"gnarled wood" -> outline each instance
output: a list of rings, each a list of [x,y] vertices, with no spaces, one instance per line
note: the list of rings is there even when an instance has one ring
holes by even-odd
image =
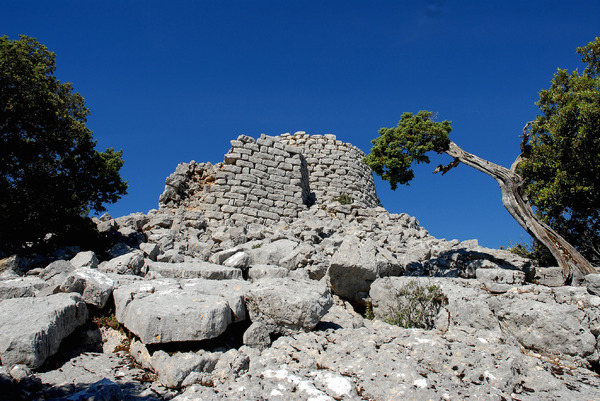
[[[506,209],[525,230],[548,248],[559,264],[563,271],[563,275],[566,282],[578,281],[584,275],[597,272],[595,268],[572,246],[549,226],[537,218],[530,206],[523,190],[523,181],[516,171],[518,164],[526,157],[525,150],[522,145],[522,153],[510,169],[501,166],[487,161],[465,151],[452,141],[445,153],[454,158],[453,162],[446,166],[439,166],[435,172],[442,171],[444,174],[460,162],[472,167],[494,178],[499,184],[502,194],[502,201]],[[527,139],[526,134],[528,126],[524,130],[524,145]]]

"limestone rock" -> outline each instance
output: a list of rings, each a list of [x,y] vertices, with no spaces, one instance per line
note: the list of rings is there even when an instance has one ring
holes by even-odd
[[[75,268],[80,267],[85,267],[94,269],[98,267],[99,262],[97,257],[93,251],[87,251],[83,252],[80,252],[73,257],[70,262]]]
[[[327,312],[333,303],[331,295],[325,284],[319,282],[286,278],[274,278],[255,281],[248,290],[246,297],[246,303],[250,319],[254,322],[261,322],[268,326],[271,332],[289,333],[312,330]]]
[[[80,295],[71,293],[67,294],[62,293],[39,298],[19,298],[0,301],[0,358],[4,366],[13,366],[17,364],[23,364],[35,369],[42,365],[46,358],[56,353],[61,341],[86,321],[88,314],[86,306]]]
[[[133,251],[112,259],[105,264],[99,265],[99,270],[103,272],[122,274],[131,274],[135,275],[140,274],[144,265],[144,257],[142,252],[138,251]]]
[[[81,267],[70,273],[60,285],[61,292],[76,292],[82,295],[84,301],[89,304],[99,308],[104,308],[109,298],[113,291],[114,283],[109,277],[95,269]]]
[[[216,286],[208,280],[191,280],[182,286],[174,282],[160,281],[146,283],[142,282],[119,288],[114,291],[117,320],[139,337],[144,344],[166,343],[184,341],[197,341],[216,337],[225,331],[234,318],[240,319],[246,316],[243,306],[241,286],[237,295],[233,285],[223,296],[213,293],[224,290],[225,286]]]
[[[525,280],[525,273],[521,271],[497,268],[495,269],[489,269],[476,269],[476,278],[491,291],[497,293],[505,292],[516,286],[524,284]]]
[[[213,264],[208,262],[195,261],[195,262],[172,263],[158,262],[149,262],[147,271],[159,273],[162,277],[191,279],[194,278],[202,278],[214,280],[242,279],[242,271],[238,268]]]
[[[403,268],[391,253],[377,246],[374,241],[367,239],[363,241],[353,236],[347,236],[331,260],[331,264],[327,273],[327,277],[333,293],[349,300],[363,301],[368,294],[371,283],[380,277],[399,275],[403,274]]]
[[[5,299],[25,297],[35,297],[38,291],[48,286],[47,282],[36,277],[19,277],[5,280],[0,280],[0,299]]]

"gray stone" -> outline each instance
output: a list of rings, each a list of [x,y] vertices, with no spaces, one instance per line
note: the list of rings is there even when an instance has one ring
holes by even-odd
[[[541,302],[533,299],[523,299],[512,293],[508,293],[503,296],[496,297],[490,300],[489,304],[494,313],[498,318],[503,329],[509,332],[526,348],[545,353],[574,356],[593,361],[598,359],[596,348],[596,338],[585,325],[586,316],[585,312],[574,305]]]
[[[193,262],[176,263],[154,262],[148,263],[148,272],[155,272],[164,277],[173,278],[184,278],[188,279],[195,278],[202,278],[214,280],[242,279],[242,272],[239,268],[218,265],[207,262],[197,261]]]
[[[347,236],[337,251],[333,256],[327,274],[327,279],[334,294],[346,299],[363,302],[369,291],[371,283],[380,277],[399,275],[403,274],[403,269],[394,256],[388,251],[377,246],[375,242],[369,239],[362,241],[358,238],[353,236]]]
[[[516,286],[523,285],[525,281],[525,273],[516,270],[500,269],[486,269],[481,268],[476,270],[476,279],[487,287],[486,288],[492,292],[498,293],[505,292]]]
[[[298,244],[297,242],[287,239],[281,239],[279,240],[265,244],[259,247],[247,250],[250,257],[250,265],[278,265],[280,261],[290,254]]]
[[[134,251],[112,259],[106,263],[99,266],[98,269],[103,272],[122,274],[130,274],[137,275],[141,273],[144,266],[144,257],[142,251]]]
[[[141,243],[139,246],[141,251],[142,251],[147,258],[153,261],[156,261],[156,259],[160,252],[159,246],[153,243]]]
[[[0,299],[7,299],[25,297],[35,297],[38,291],[48,286],[47,282],[36,277],[19,277],[0,281]]]
[[[589,293],[595,295],[600,295],[600,274],[589,274],[585,276],[585,285]]]
[[[213,254],[209,257],[209,262],[213,263],[214,264],[223,264],[223,262],[240,251],[236,248],[230,248],[232,249],[228,249],[221,251],[217,252]]]
[[[181,341],[195,341],[213,338],[223,333],[231,321],[231,310],[226,302],[222,297],[199,294],[174,290],[172,291],[159,292],[140,297],[136,297],[128,304],[119,321],[129,330],[137,335],[144,344],[165,343]]]
[[[39,298],[21,298],[4,300],[0,302],[0,358],[4,366],[13,366],[17,364],[23,364],[35,369],[42,365],[46,358],[56,353],[61,341],[86,321],[88,314],[86,305],[79,294],[57,294]]]
[[[51,282],[55,284],[60,284],[75,268],[70,262],[62,260],[58,260],[50,264],[39,274],[39,278],[43,280]]]
[[[156,280],[148,282],[140,282],[121,287],[114,291],[117,320],[139,337],[144,344],[165,343],[183,341],[196,341],[213,338],[223,333],[229,324],[235,320],[244,320],[246,314],[243,303],[243,296],[245,283],[231,280],[225,282],[198,279],[183,281],[181,285],[169,280]]]
[[[98,259],[93,251],[86,251],[84,252],[80,252],[71,259],[70,262],[75,268],[80,267],[97,268],[99,263]]]
[[[84,301],[88,304],[100,308],[104,308],[113,290],[114,286],[114,281],[104,274],[94,269],[83,267],[77,269],[70,273],[60,285],[60,290],[64,292],[76,292],[82,295]]]
[[[9,278],[21,276],[23,275],[23,271],[21,269],[19,265],[20,259],[17,255],[13,255],[6,258],[0,260],[0,277],[5,278]]]
[[[288,269],[281,267],[269,265],[252,265],[248,271],[248,277],[251,281],[255,281],[265,277],[270,278],[280,278],[287,277],[289,273]]]
[[[272,332],[289,333],[312,330],[327,312],[333,303],[331,295],[324,283],[307,280],[297,280],[289,278],[260,279],[251,285],[246,295],[246,304],[250,319],[254,322],[261,322],[268,326]]]
[[[162,254],[159,254],[155,259],[159,262],[176,263],[180,263],[184,262],[184,257],[180,252],[180,251],[175,249],[171,249],[166,251]]]
[[[248,266],[250,258],[246,252],[238,252],[226,259],[223,263],[224,266],[236,268],[241,269],[246,269]]]
[[[260,322],[253,322],[244,333],[243,338],[243,343],[247,346],[263,350],[269,347],[271,343],[270,336],[270,332],[267,326]]]
[[[565,280],[562,269],[557,266],[552,267],[535,267],[533,273],[533,277],[531,281],[536,284],[543,285],[550,287],[558,287],[564,285]]]
[[[195,353],[189,352],[184,353],[178,352],[172,355],[170,355],[163,351],[158,350],[151,356],[151,364],[154,371],[158,376],[159,382],[164,386],[170,388],[180,388],[183,382],[190,373],[195,372],[209,372],[213,370],[218,359],[210,353],[206,352]]]

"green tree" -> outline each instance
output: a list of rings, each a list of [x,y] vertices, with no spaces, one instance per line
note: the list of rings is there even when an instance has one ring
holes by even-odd
[[[91,131],[85,126],[89,111],[82,96],[74,91],[70,83],[61,83],[55,76],[55,55],[33,38],[21,36],[20,40],[11,40],[5,36],[0,39],[0,251],[19,251],[27,243],[32,244],[41,243],[47,233],[76,236],[76,231],[90,222],[87,216],[91,209],[100,212],[105,210],[103,204],[114,202],[126,193],[127,185],[120,177],[119,171],[123,164],[122,152],[107,148],[103,153],[95,150],[96,142]]]
[[[549,89],[541,91],[537,104],[541,113],[532,124],[528,133],[527,158],[518,166],[518,171],[525,182],[525,190],[539,217],[579,250],[584,256],[596,264],[600,264],[600,37],[576,50],[587,65],[582,73],[560,69],[556,72]],[[537,255],[542,256],[544,248],[535,247]]]
[[[411,167],[413,163],[429,163],[428,152],[446,153],[454,159],[447,165],[438,166],[435,171],[444,174],[461,163],[468,165],[494,178],[499,184],[502,194],[502,201],[507,210],[527,232],[547,247],[563,269],[565,281],[571,281],[575,276],[578,280],[583,275],[596,272],[595,268],[572,246],[551,228],[537,217],[528,203],[523,180],[516,171],[517,167],[525,157],[522,153],[510,169],[489,162],[465,151],[449,139],[452,124],[448,121],[437,122],[432,119],[432,111],[420,111],[415,115],[411,113],[404,113],[397,127],[379,129],[379,137],[372,140],[373,146],[370,153],[364,159],[365,163],[371,167],[374,172],[390,183],[392,189],[396,189],[398,184],[406,184],[415,177]],[[521,148],[526,150],[527,134]],[[524,135],[531,124],[527,123]]]

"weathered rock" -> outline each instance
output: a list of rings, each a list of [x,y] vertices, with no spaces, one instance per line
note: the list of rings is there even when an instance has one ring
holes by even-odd
[[[19,277],[0,281],[0,299],[6,299],[26,297],[35,297],[38,291],[48,286],[47,282],[36,277]]]
[[[476,279],[485,285],[488,290],[495,293],[500,293],[505,292],[516,286],[524,284],[525,280],[525,273],[520,271],[514,270],[495,268],[497,269],[481,268],[476,270]]]
[[[363,301],[367,297],[371,283],[380,277],[400,275],[404,272],[402,267],[391,253],[377,246],[375,242],[369,239],[361,240],[353,236],[348,236],[344,240],[337,252],[333,255],[327,276],[332,292],[340,297],[356,301]]]
[[[587,320],[586,313],[577,306],[563,303],[542,302],[542,300],[550,301],[543,293],[530,299],[524,299],[518,296],[517,293],[511,292],[490,300],[489,305],[499,320],[503,329],[509,332],[526,348],[545,353],[573,356],[594,362],[598,360],[598,355],[596,349],[596,339],[584,322]]]
[[[226,259],[223,263],[224,267],[225,266],[241,269],[245,269],[248,267],[250,259],[249,255],[245,252],[238,252]]]
[[[82,295],[84,301],[89,304],[99,308],[104,308],[113,290],[114,286],[114,281],[104,274],[94,269],[83,267],[77,269],[70,273],[60,285],[60,290],[64,292],[76,292]]]
[[[103,272],[122,274],[130,274],[137,275],[141,273],[145,263],[143,253],[139,251],[133,251],[112,259],[104,264],[102,264],[97,268]]]
[[[164,386],[170,388],[180,388],[183,382],[190,373],[195,372],[210,372],[214,369],[218,357],[209,352],[201,351],[197,353],[188,352],[184,353],[177,353],[170,355],[163,351],[158,350],[151,356],[151,364],[152,368],[158,376],[159,382]]]
[[[158,255],[156,259],[159,262],[176,263],[180,263],[184,262],[184,255],[181,254],[179,250],[174,249],[170,249],[161,254]]]
[[[261,322],[268,326],[271,332],[289,333],[312,330],[327,312],[333,303],[331,295],[324,283],[305,280],[297,280],[288,278],[261,279],[253,283],[246,294],[246,304],[250,318],[254,322]]]
[[[600,295],[600,274],[590,274],[585,276],[585,285],[590,294],[596,295]],[[561,278],[562,276],[562,270],[561,272]]]
[[[53,355],[57,351],[61,341],[86,321],[88,314],[86,305],[79,294],[57,294],[39,298],[21,298],[4,300],[0,302],[0,358],[4,366],[13,366],[17,364],[24,364],[32,368],[40,367],[49,355]]]
[[[21,276],[24,274],[20,267],[20,262],[19,264],[20,259],[17,255],[13,255],[6,258],[0,260],[0,277],[5,278],[11,278]]]
[[[247,250],[250,258],[250,265],[278,265],[280,261],[292,253],[294,249],[298,246],[297,242],[287,239],[281,239],[276,241],[262,245],[262,246]]]
[[[153,261],[156,261],[156,259],[160,252],[159,246],[153,243],[145,243],[145,242],[140,244],[140,250],[143,251],[145,256],[149,259]]]
[[[99,262],[97,257],[93,251],[86,251],[84,252],[80,252],[71,259],[70,262],[75,268],[82,267],[86,267],[94,269],[98,267]]]
[[[255,281],[262,278],[281,278],[289,276],[289,270],[285,268],[276,266],[268,265],[254,265],[249,268],[248,273],[248,277],[251,281]]]
[[[197,341],[216,337],[225,331],[228,325],[236,318],[240,320],[246,317],[243,309],[242,286],[236,291],[234,285],[219,285],[212,281],[198,279],[186,281],[186,286],[167,281],[142,282],[119,288],[114,291],[117,320],[140,338],[143,343],[148,344],[184,341]],[[215,291],[224,295],[214,294]]]
[[[270,336],[270,332],[268,327],[264,324],[260,322],[253,322],[244,333],[243,338],[243,343],[248,346],[262,350],[268,348],[271,343]]]
[[[43,270],[39,275],[40,279],[56,284],[60,284],[71,272],[75,270],[75,268],[70,262],[63,260],[59,260],[54,262],[53,262],[45,268]]]
[[[563,274],[562,268],[556,266],[552,267],[534,267],[533,277],[531,281],[536,284],[543,285],[551,287],[558,287],[564,285],[565,281]]]
[[[197,278],[202,278],[214,280],[242,279],[242,272],[239,268],[225,266],[199,261],[193,262],[176,263],[154,262],[148,263],[148,271],[159,273],[161,276],[171,278],[184,278],[188,279]]]

